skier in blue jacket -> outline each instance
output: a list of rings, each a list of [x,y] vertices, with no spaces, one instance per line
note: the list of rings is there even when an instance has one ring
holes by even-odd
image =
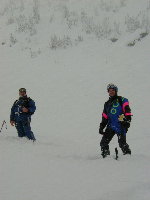
[[[132,113],[131,115],[131,108],[130,110],[128,99],[125,98],[117,95],[118,91],[118,90],[117,86],[113,84],[108,84],[107,89],[109,95],[109,99],[104,105],[104,109],[102,115],[102,120],[100,124],[99,133],[103,136],[100,143],[103,158],[110,154],[109,148],[109,144],[115,134],[117,134],[118,138],[119,147],[122,149],[123,154],[131,154],[131,151],[126,141],[126,134],[130,125]],[[105,126],[106,128],[104,132],[104,130]]]
[[[31,130],[30,121],[31,123],[31,115],[34,114],[34,113],[36,109],[35,102],[29,97],[27,97],[26,90],[25,88],[20,88],[19,91],[19,99],[15,101],[11,109],[10,120],[11,125],[16,127],[18,133],[18,137],[26,137],[30,140],[36,141],[34,140],[36,140],[32,131]]]

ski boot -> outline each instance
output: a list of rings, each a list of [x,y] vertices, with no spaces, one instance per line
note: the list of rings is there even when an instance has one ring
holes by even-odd
[[[110,150],[105,148],[100,149],[102,150],[102,153],[101,154],[103,158],[107,157],[107,155],[110,155]]]
[[[131,151],[128,144],[126,144],[122,147],[122,151],[125,156],[127,154],[131,155]]]

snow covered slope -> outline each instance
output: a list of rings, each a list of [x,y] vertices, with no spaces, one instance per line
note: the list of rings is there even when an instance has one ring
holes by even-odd
[[[150,82],[149,78],[150,70],[149,66],[150,38],[149,34],[150,24],[150,0],[92,0],[75,0],[29,0],[25,1],[21,0],[0,0],[0,64],[1,68],[0,77],[0,114],[0,121],[7,120],[7,131],[4,127],[0,136],[0,200],[39,200],[43,199],[64,200],[148,200],[150,195],[150,175],[149,171],[150,161],[149,148],[150,144],[149,127],[149,98]],[[114,160],[114,149],[118,144],[115,136],[110,145],[111,154],[110,158],[101,159],[99,142],[102,137],[98,134],[98,130],[104,103],[108,97],[106,87],[109,82],[113,82],[119,87],[119,94],[129,99],[134,117],[131,126],[127,135],[127,139],[132,151],[132,156],[123,156],[119,149],[119,161]],[[9,119],[10,109],[14,101],[18,96],[19,87],[25,87],[30,97],[36,101],[37,110],[32,119],[32,128],[38,141],[34,144],[28,140],[17,138],[16,130],[9,125]]]

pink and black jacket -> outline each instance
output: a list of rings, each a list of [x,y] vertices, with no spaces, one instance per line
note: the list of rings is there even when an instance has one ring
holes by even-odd
[[[118,134],[126,133],[127,131],[127,130],[123,128],[119,120],[118,119],[121,114],[124,114],[126,120],[130,122],[131,122],[131,115],[132,117],[131,110],[129,104],[128,98],[127,100],[126,98],[119,96],[113,96],[115,97],[110,97],[108,101],[104,103],[104,109],[102,115],[102,122],[100,123],[100,127],[103,128],[105,128],[107,124],[107,128],[109,128],[116,132]]]

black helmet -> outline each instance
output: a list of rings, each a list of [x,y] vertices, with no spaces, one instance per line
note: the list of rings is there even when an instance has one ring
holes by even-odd
[[[113,89],[117,92],[118,92],[118,88],[115,84],[111,83],[107,85],[107,92],[109,89]]]
[[[26,89],[25,88],[21,88],[20,87],[19,92],[25,92],[26,94]]]

